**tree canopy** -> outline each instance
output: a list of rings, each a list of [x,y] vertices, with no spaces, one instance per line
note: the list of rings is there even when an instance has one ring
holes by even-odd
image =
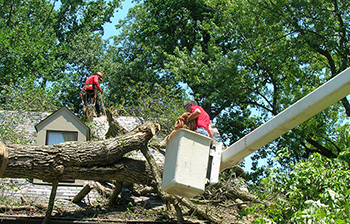
[[[0,80],[2,85],[7,85],[20,86],[24,81],[33,80],[38,87],[49,90],[51,87],[55,95],[61,98],[62,103],[77,107],[78,103],[72,102],[77,100],[79,85],[91,72],[98,69],[103,71],[99,61],[102,56],[102,45],[101,34],[103,34],[103,25],[110,21],[115,12],[120,6],[120,0],[104,1],[105,0],[92,1],[52,1],[27,0],[23,1],[18,0],[14,1],[1,1],[0,18],[0,33],[1,43],[0,56],[1,60],[0,65],[0,71],[1,75]],[[73,92],[76,97],[65,97]],[[6,101],[2,96],[1,102]]]
[[[166,135],[183,111],[182,103],[189,98],[196,100],[209,114],[227,144],[233,143],[288,107],[342,71],[349,67],[350,2],[345,0],[326,1],[302,0],[244,0],[240,1],[216,0],[177,1],[163,0],[153,0],[135,1],[135,6],[130,9],[128,15],[115,26],[121,32],[107,40],[102,39],[103,25],[109,22],[121,5],[120,0],[60,1],[19,0],[9,1],[1,0],[0,5],[0,75],[1,86],[0,109],[23,110],[50,110],[63,104],[80,113],[82,106],[78,95],[86,77],[98,71],[106,75],[103,81],[103,95],[106,105],[120,112],[149,119],[158,118],[167,129],[161,134]],[[344,156],[349,147],[344,147],[344,125],[350,115],[350,101],[346,98],[328,108],[261,149],[253,157],[253,179],[273,171],[258,167],[258,159],[267,159],[267,165],[277,165],[287,171],[315,164]],[[336,160],[332,166],[339,167]],[[342,169],[349,169],[344,165]]]
[[[105,74],[103,97],[107,105],[126,109],[130,111],[147,111],[141,101],[146,98],[166,102],[157,109],[164,112],[168,108],[181,107],[178,103],[171,105],[172,100],[179,102],[187,98],[186,94],[199,102],[215,122],[226,143],[231,144],[334,76],[348,67],[349,3],[345,1],[297,1],[183,1],[153,0],[136,2],[135,6],[129,10],[128,16],[117,24],[120,34],[112,37],[112,41],[102,39],[103,25],[108,22],[120,6],[120,1],[41,1],[30,0],[26,1],[3,1],[1,11],[1,56],[2,108],[10,108],[9,103],[21,99],[20,95],[9,97],[12,87],[21,91],[31,82],[32,91],[22,93],[44,96],[38,92],[43,91],[55,98],[54,105],[67,105],[79,113],[81,106],[78,93],[86,77],[98,70]],[[340,153],[337,143],[337,129],[349,112],[349,101],[345,98],[338,104],[334,105],[286,134],[255,154],[255,158],[268,158],[268,163],[273,164],[272,158],[284,151],[288,157],[280,158],[280,165],[288,167],[289,161],[307,160],[314,151],[332,159]],[[181,114],[180,108],[172,115],[172,119]],[[161,92],[163,97],[155,97]]]
[[[349,18],[348,14],[349,3],[342,1],[329,2],[325,1],[241,1],[161,1],[151,0],[141,2],[131,9],[127,17],[120,24],[121,34],[114,38],[114,44],[109,47],[113,59],[118,65],[118,82],[122,79],[130,85],[129,79],[135,82],[154,82],[175,88],[187,86],[192,97],[199,102],[215,122],[224,138],[231,144],[306,95],[329,79],[348,67],[348,46]],[[288,168],[291,161],[297,162],[309,158],[312,153],[317,152],[326,157],[333,158],[339,154],[337,143],[337,129],[343,122],[348,110],[348,101],[345,97],[340,103],[329,108],[262,149],[254,155],[255,159],[268,157],[268,164],[273,164],[272,158],[287,150],[286,157],[280,157],[279,164]]]

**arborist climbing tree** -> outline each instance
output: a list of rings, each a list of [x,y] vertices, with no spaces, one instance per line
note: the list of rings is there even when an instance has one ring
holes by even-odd
[[[91,76],[86,79],[84,87],[81,90],[80,94],[83,104],[84,107],[87,106],[88,96],[91,100],[91,106],[96,108],[97,115],[99,118],[102,114],[100,108],[99,101],[98,103],[97,91],[102,92],[102,90],[99,84],[99,81],[102,81],[103,75],[101,72],[96,72],[95,74]]]

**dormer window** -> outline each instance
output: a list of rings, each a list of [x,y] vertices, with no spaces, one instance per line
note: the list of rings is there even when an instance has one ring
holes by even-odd
[[[78,132],[68,131],[57,131],[47,130],[46,137],[46,145],[60,144],[61,143],[71,141],[77,141],[78,139]]]
[[[66,107],[62,107],[38,123],[35,127],[37,134],[37,145],[51,145],[58,144],[70,141],[88,141],[90,138],[90,128],[83,122],[73,113]],[[59,185],[83,185],[83,180],[63,180],[59,182]],[[34,179],[32,183],[41,184],[48,184],[40,180]]]

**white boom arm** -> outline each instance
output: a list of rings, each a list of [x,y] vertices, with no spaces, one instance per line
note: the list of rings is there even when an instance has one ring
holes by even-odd
[[[265,123],[230,146],[222,152],[220,171],[222,171],[236,164],[249,155],[282,135],[315,115],[350,94],[350,67],[333,78],[283,111]]]

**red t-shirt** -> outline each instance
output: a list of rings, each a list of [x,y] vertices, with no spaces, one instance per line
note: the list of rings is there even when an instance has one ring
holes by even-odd
[[[201,113],[197,118],[196,123],[196,127],[201,127],[205,128],[208,132],[209,133],[210,118],[208,114],[207,114],[203,108],[198,105],[195,105],[191,107],[191,113],[192,113],[198,108],[201,112]]]
[[[98,75],[93,75],[89,77],[88,77],[85,83],[85,90],[94,90],[94,86],[96,86],[100,92],[101,91],[102,91],[100,86],[99,83],[99,79]]]

